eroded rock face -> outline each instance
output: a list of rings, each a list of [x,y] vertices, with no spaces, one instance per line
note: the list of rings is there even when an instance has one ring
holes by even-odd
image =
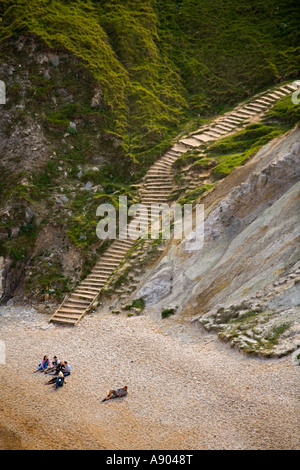
[[[144,285],[140,291],[139,296],[143,298],[147,305],[153,305],[157,303],[163,299],[171,293],[172,289],[172,269],[168,266],[158,271],[158,273],[151,277],[151,279]]]
[[[145,298],[146,303],[160,310],[164,303],[176,302],[182,315],[188,316],[199,322],[208,329],[214,329],[233,344],[253,352],[281,355],[300,346],[300,300],[299,267],[300,253],[299,245],[300,221],[300,130],[296,128],[259,151],[250,163],[252,169],[244,180],[235,186],[234,181],[231,190],[214,207],[205,219],[205,239],[203,247],[198,251],[189,251],[185,240],[178,245],[174,240],[162,268],[144,285],[139,294],[147,294]],[[163,289],[164,297],[161,296],[159,278],[164,279],[163,272],[168,272],[168,279]],[[246,318],[251,319],[251,324],[248,328]],[[172,277],[172,289],[170,283]]]
[[[223,340],[230,342],[232,346],[236,345],[247,352],[279,357],[295,350],[300,346],[300,313],[299,309],[300,301],[300,262],[297,262],[290,270],[271,285],[258,291],[252,296],[243,301],[224,306],[219,306],[207,313],[196,318],[207,330],[216,331]]]

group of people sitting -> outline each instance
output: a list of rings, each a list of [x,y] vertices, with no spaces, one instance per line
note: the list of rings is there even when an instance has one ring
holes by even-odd
[[[52,361],[50,361],[47,355],[45,355],[37,370],[34,371],[34,373],[41,372],[48,375],[55,376],[47,382],[46,385],[53,385],[55,389],[63,386],[66,382],[65,377],[70,376],[71,372],[71,368],[67,361],[59,361],[57,357],[58,356],[54,356]],[[125,397],[127,394],[127,386],[125,386],[116,390],[110,390],[108,395],[101,401],[104,402],[111,399]]]
[[[55,376],[55,377],[46,383],[48,385],[54,385],[55,388],[62,387],[66,382],[65,377],[70,376],[71,372],[71,368],[67,361],[59,361],[57,357],[58,356],[54,356],[52,362],[51,362],[46,354],[43,359],[38,368],[34,373],[39,372]]]

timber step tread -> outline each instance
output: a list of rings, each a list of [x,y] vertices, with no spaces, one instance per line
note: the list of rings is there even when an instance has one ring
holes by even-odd
[[[93,299],[95,298],[95,295],[89,294],[91,293],[81,292],[74,292],[72,295],[80,297],[88,298]]]
[[[67,314],[67,317],[70,318],[78,318],[85,310],[82,311],[82,313],[78,312],[78,313],[71,309],[66,308],[62,308],[57,311],[57,314]]]
[[[63,317],[56,316],[51,319],[52,322],[60,324],[65,324],[71,326],[75,326],[75,325],[80,318],[79,316],[78,320],[73,320]]]
[[[81,313],[79,312],[84,311],[89,307],[90,303],[87,305],[81,307],[72,305],[73,304],[66,303],[68,304],[63,304],[65,305],[58,310],[60,311],[66,308],[71,310],[71,311],[75,313],[75,312]]]

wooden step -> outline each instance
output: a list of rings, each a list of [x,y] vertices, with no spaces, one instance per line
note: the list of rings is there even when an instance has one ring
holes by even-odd
[[[96,296],[97,295],[94,295],[89,292],[83,291],[85,292],[79,292],[75,291],[77,292],[72,293],[72,295],[77,297],[81,297],[93,300]]]
[[[228,133],[228,132],[227,128],[226,130],[220,126],[219,125],[215,125],[217,126],[212,127],[209,132],[217,132],[219,134],[224,135]]]
[[[99,294],[99,293],[103,288],[105,284],[104,284],[100,286],[96,284],[82,284],[81,290],[87,291],[95,295]]]
[[[113,258],[109,257],[111,258],[106,258],[101,260],[101,266],[100,264],[96,266],[93,270],[96,269],[98,270],[102,268],[103,267],[112,267],[113,269],[113,271],[119,266],[120,262],[114,258]]]
[[[107,280],[114,271],[112,271],[106,275],[101,273],[103,272],[101,271],[94,270],[86,279],[90,279],[88,280],[94,279],[98,279],[96,280],[106,282]]]
[[[246,110],[245,108],[240,108],[238,112],[250,117],[250,116],[254,116],[256,113],[253,111]]]
[[[262,112],[263,112],[267,109],[265,108],[269,108],[269,105],[260,103],[252,103],[254,104],[250,104],[244,107],[247,109],[249,108],[250,110],[254,108],[260,110]]]
[[[299,87],[299,85],[294,85],[293,83],[290,83],[283,86],[285,87],[283,88],[287,88],[291,90],[292,91],[294,91],[298,89]]]
[[[243,120],[247,119],[246,118],[246,115],[244,115],[246,114],[242,115],[239,113],[238,115],[238,112],[234,112],[233,111],[232,116],[236,117],[235,116]]]
[[[161,162],[170,164],[171,165],[178,159],[177,155],[176,157],[168,156],[165,155],[161,160]]]
[[[92,287],[88,287],[88,285],[86,285],[83,287],[80,286],[83,284],[81,284],[77,287],[76,292],[84,291],[82,292],[87,291],[85,292],[90,293],[94,294],[93,293],[97,294],[98,290],[97,288],[90,286]]]
[[[115,246],[118,246],[119,243],[123,245],[128,247],[129,250],[133,245],[133,242],[130,240],[126,239],[122,240],[121,239],[116,241]]]
[[[61,307],[65,307],[65,306],[69,308],[81,310],[85,310],[90,305],[90,301],[85,302],[87,303],[82,303],[74,302],[69,299],[65,300],[61,306]]]
[[[107,255],[111,255],[115,256],[116,255],[121,256],[122,254],[124,255],[128,252],[128,248],[123,248],[119,247],[118,249],[116,248],[110,250],[112,251],[106,251]]]
[[[201,145],[201,141],[194,137],[193,138],[189,138],[181,139],[180,142],[181,143],[192,148],[196,148],[200,146]]]
[[[85,309],[80,312],[75,311],[69,308],[61,307],[56,313],[56,315],[64,314],[62,315],[68,318],[77,318],[81,316],[85,311],[87,309]]]
[[[162,160],[160,161],[155,163],[152,167],[152,168],[156,168],[159,167],[164,169],[166,169],[164,168],[169,169],[171,165],[166,161]]]
[[[156,197],[160,198],[165,196],[166,198],[169,194],[169,191],[162,190],[159,190],[151,192],[146,192],[144,196],[142,198],[142,202],[144,198],[152,197],[156,198]]]
[[[231,122],[237,125],[241,124],[243,121],[243,119],[241,118],[234,117],[230,115],[231,116],[229,116],[225,118],[224,119],[225,122]]]
[[[100,290],[106,283],[105,281],[101,279],[102,280],[96,279],[87,279],[83,281],[82,282],[80,285],[82,287],[89,287],[87,286],[93,287],[96,289]]]
[[[222,136],[221,132],[215,131],[211,129],[212,130],[207,131],[206,130],[204,134],[209,136],[213,138],[214,139],[216,139]]]
[[[151,192],[155,191],[160,188],[163,189],[167,190],[166,191],[170,190],[173,186],[173,184],[171,183],[146,183],[146,190],[150,192],[151,190]]]
[[[272,92],[272,96],[276,96],[274,97],[280,100],[285,96],[285,94],[278,90]]]
[[[146,179],[147,183],[153,183],[157,184],[161,182],[162,183],[172,183],[173,181],[173,174],[172,176],[164,175],[157,175],[153,177],[149,177]]]
[[[291,93],[291,89],[288,88],[284,86],[280,87],[279,86],[279,90],[283,92],[285,95],[285,96]]]
[[[246,108],[244,109],[252,111],[256,113],[261,113],[265,111],[265,109],[264,108],[259,106],[260,105],[249,105],[244,107]]]
[[[268,102],[272,104],[278,99],[269,95],[266,95],[261,98]]]
[[[110,259],[112,261],[117,261],[116,257],[117,258],[123,259],[121,258],[124,256],[120,255],[120,254],[118,250],[113,250],[115,251],[105,252],[105,255],[106,259]]]
[[[270,107],[271,102],[267,100],[265,100],[261,98],[259,99],[256,100],[256,101],[261,104],[268,108]]]
[[[230,131],[236,128],[236,125],[230,124],[229,124],[226,122],[221,121],[218,123],[218,127],[224,128],[224,130]]]
[[[115,267],[113,266],[104,266],[96,265],[91,271],[92,274],[95,270],[103,272],[103,275],[107,274],[105,273],[109,274],[114,271]]]
[[[61,317],[53,317],[51,320],[51,322],[59,324],[71,326],[75,326],[77,321],[80,319],[80,316],[79,318],[76,322],[75,320],[68,320],[67,318]]]
[[[168,155],[177,156],[177,157],[181,155],[182,154],[182,150],[176,150],[175,147],[173,147],[165,153]]]
[[[88,300],[84,301],[85,300],[72,299],[70,296],[69,298],[64,301],[66,302],[70,302],[74,303],[74,307],[76,305],[81,305],[86,307],[86,306],[90,304],[90,302]]]
[[[101,257],[101,261],[95,266],[95,268],[99,269],[103,267],[114,267],[118,266],[119,263],[114,260],[107,260],[105,262],[104,255],[102,259]]]

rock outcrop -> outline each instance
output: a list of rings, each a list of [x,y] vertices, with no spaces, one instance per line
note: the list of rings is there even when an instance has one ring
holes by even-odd
[[[210,330],[216,330],[222,338],[247,351],[271,356],[285,354],[295,350],[300,344],[300,251],[299,247],[300,181],[300,129],[296,128],[285,135],[276,139],[264,147],[245,165],[237,169],[227,178],[219,183],[201,201],[205,206],[205,239],[203,247],[196,251],[189,251],[189,246],[193,241],[193,235],[179,243],[174,240],[166,256],[136,295],[144,298],[147,307],[157,313],[169,305],[177,304],[179,313]]]

